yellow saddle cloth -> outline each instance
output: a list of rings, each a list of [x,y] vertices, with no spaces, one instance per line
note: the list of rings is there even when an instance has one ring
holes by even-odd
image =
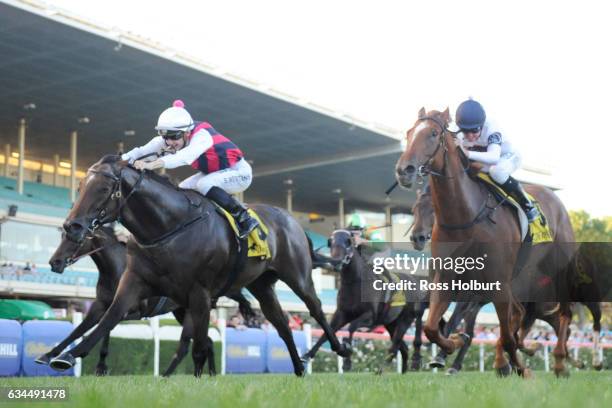
[[[549,224],[545,221],[542,209],[538,201],[531,195],[528,192],[527,195],[537,208],[540,214],[540,218],[531,223],[528,224],[528,231],[532,238],[532,245],[548,242],[552,242],[552,236],[550,231]],[[480,172],[476,175],[481,180],[491,186],[512,205],[514,206],[519,214],[522,214],[526,224],[526,216],[524,216],[524,212],[516,200],[511,196],[507,195],[505,191],[496,183],[493,181],[487,173]],[[521,223],[521,215],[519,215],[519,223]],[[522,224],[520,228],[524,228]]]
[[[403,290],[398,290],[393,291],[390,297],[390,301],[389,305],[390,307],[403,306],[406,304],[406,298]],[[401,279],[396,273],[388,272],[391,276],[392,282],[397,283],[401,281]],[[381,276],[383,281],[388,283],[389,281],[388,277],[383,274]]]
[[[249,208],[248,211],[249,215],[257,220],[260,225],[249,234],[247,243],[248,247],[248,257],[258,257],[262,260],[268,259],[272,256],[266,238],[268,234],[268,229],[258,215],[253,209]],[[237,237],[239,233],[234,217],[224,209],[217,205],[216,205],[219,212],[225,216]]]

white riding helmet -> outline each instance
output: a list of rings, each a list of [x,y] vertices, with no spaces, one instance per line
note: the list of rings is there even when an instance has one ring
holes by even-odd
[[[180,100],[175,100],[170,108],[168,108],[161,113],[158,119],[156,130],[181,131],[188,131],[194,128],[194,122],[190,114],[184,107],[184,103]]]

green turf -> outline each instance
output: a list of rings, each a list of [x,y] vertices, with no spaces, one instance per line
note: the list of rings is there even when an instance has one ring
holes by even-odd
[[[529,408],[552,407],[612,407],[612,371],[599,372],[573,372],[570,379],[555,379],[552,373],[537,372],[533,380],[524,380],[516,377],[499,379],[492,373],[466,373],[456,377],[447,377],[442,374],[424,373],[410,373],[406,375],[388,374],[377,376],[370,374],[318,374],[298,379],[290,375],[235,375],[215,378],[203,377],[198,380],[186,374],[165,379],[148,376],[125,376],[98,378],[89,376],[80,378],[20,378],[0,379],[0,386],[64,386],[69,388],[70,400],[67,404],[52,403],[0,403],[0,407],[51,406],[78,406],[92,408],[118,406],[132,408],[211,406],[236,407],[338,407],[360,406],[367,407],[456,407],[460,406]]]

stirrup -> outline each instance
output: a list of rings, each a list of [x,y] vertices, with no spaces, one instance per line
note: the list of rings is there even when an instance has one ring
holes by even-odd
[[[526,215],[529,223],[531,223],[535,221],[540,217],[540,213],[536,207],[534,205],[531,209],[527,210],[524,209]]]
[[[249,216],[247,219],[238,222],[239,232],[239,239],[243,239],[249,236],[252,231],[259,226],[259,224],[257,220]]]

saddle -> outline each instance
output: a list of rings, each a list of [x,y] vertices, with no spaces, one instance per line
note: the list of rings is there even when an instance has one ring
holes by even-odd
[[[259,226],[250,233],[247,240],[248,252],[247,257],[258,257],[262,260],[271,258],[270,250],[266,239],[269,231],[257,213],[250,207],[248,210],[250,216],[258,220]],[[218,205],[214,201],[210,201],[215,205],[217,212],[223,216],[229,223],[237,239],[239,233],[235,218],[227,211]]]
[[[482,183],[491,193],[495,198],[497,202],[503,205],[507,205],[513,207],[516,211],[521,232],[521,237],[524,242],[529,241],[533,245],[549,242],[553,241],[549,226],[539,203],[533,196],[528,193],[527,194],[538,210],[540,214],[540,218],[531,224],[528,223],[526,215],[521,207],[515,199],[507,194],[500,186],[495,183],[487,173],[480,172],[475,175],[476,180]]]

